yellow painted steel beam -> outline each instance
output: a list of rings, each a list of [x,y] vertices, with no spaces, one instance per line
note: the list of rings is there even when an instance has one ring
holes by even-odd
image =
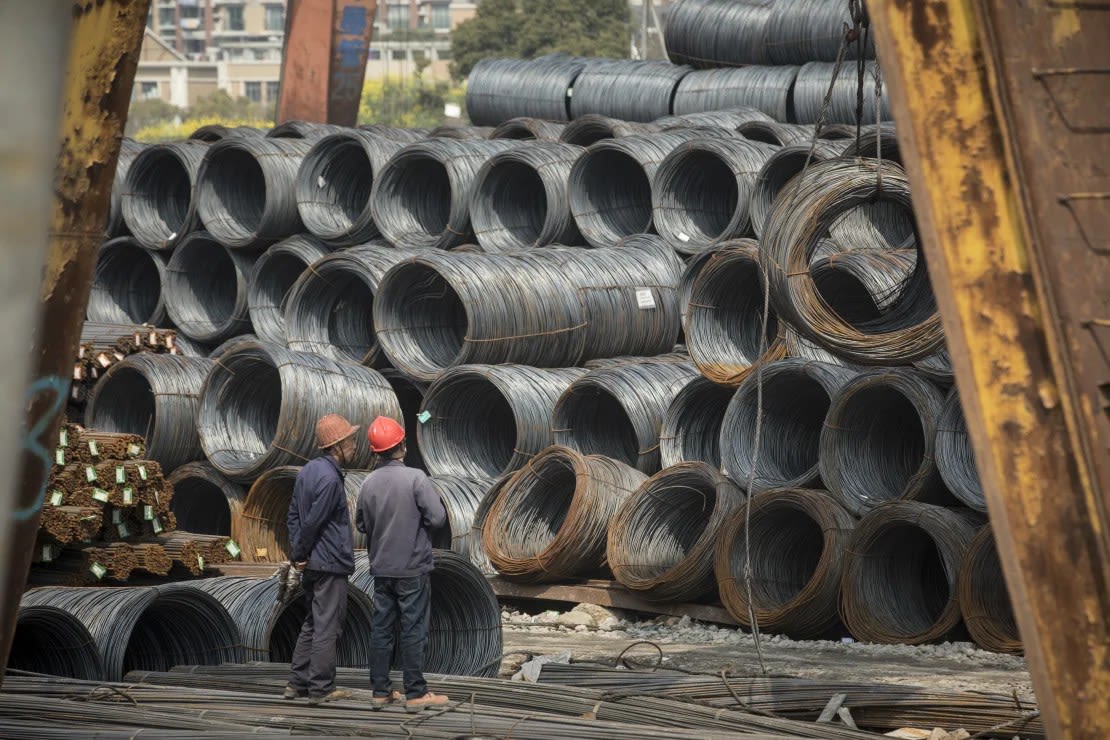
[[[1000,111],[986,62],[993,48],[985,48],[975,0],[873,0],[869,4],[880,59],[899,132],[900,147],[913,190],[915,209],[1000,553],[1046,728],[1052,737],[1110,738],[1110,545],[1101,492],[1080,434],[1090,443],[1093,430],[1082,430],[1070,416],[1082,402],[1071,396],[1060,338],[1052,326],[1058,321],[1054,305],[1038,287],[1037,264],[1057,246],[1030,239],[1030,199],[1008,153],[1007,116]],[[1075,32],[1076,16],[1068,16],[1073,25],[1065,29],[1044,28],[1043,33]],[[1044,0],[1019,5],[1048,5]]]

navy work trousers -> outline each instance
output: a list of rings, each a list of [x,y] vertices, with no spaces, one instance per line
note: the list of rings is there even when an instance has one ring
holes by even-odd
[[[429,628],[430,575],[401,578],[374,577],[374,610],[372,626],[370,663],[371,683],[375,696],[388,696],[391,691],[390,667],[393,661],[395,636],[399,632],[398,666],[402,671],[406,699],[416,699],[427,693],[427,685],[422,672]]]
[[[289,685],[299,690],[307,690],[310,696],[323,696],[335,689],[337,645],[346,616],[348,595],[348,577],[344,575],[306,570],[301,581],[308,612],[303,623],[292,658]]]

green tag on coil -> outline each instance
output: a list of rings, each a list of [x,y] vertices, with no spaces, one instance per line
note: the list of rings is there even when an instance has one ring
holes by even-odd
[[[241,549],[234,540],[229,540],[225,546],[229,554],[234,558],[238,557],[241,553]]]
[[[421,412],[417,416],[418,421],[423,424],[428,422],[431,418],[431,412],[426,410]]]
[[[90,567],[90,571],[95,575],[98,580],[103,578],[103,576],[107,573],[107,569],[102,565],[98,563],[94,562]]]
[[[94,457],[99,457],[99,453],[97,444],[95,440],[88,440],[88,447],[90,454]]]

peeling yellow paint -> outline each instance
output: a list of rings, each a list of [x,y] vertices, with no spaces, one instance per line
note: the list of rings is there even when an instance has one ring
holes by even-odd
[[[1054,43],[1059,45],[1080,32],[1081,28],[1079,13],[1075,8],[1061,8],[1056,14],[1053,20],[1052,34]]]

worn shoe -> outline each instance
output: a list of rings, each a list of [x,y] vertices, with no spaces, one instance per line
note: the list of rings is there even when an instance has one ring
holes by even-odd
[[[308,696],[308,691],[305,689],[299,689],[291,685],[287,685],[284,690],[283,695],[283,699],[288,700],[293,700],[299,698],[304,698]]]
[[[431,692],[428,692],[422,696],[414,699],[407,699],[405,705],[406,712],[415,713],[427,708],[439,707],[447,704],[449,700],[448,696],[435,694]]]
[[[371,710],[378,711],[392,704],[404,704],[405,701],[403,696],[399,691],[393,690],[389,696],[373,696],[371,700]]]
[[[323,703],[336,701],[352,697],[352,692],[348,690],[339,689],[335,689],[326,694],[313,696],[309,696],[308,703],[311,706],[317,706]]]

